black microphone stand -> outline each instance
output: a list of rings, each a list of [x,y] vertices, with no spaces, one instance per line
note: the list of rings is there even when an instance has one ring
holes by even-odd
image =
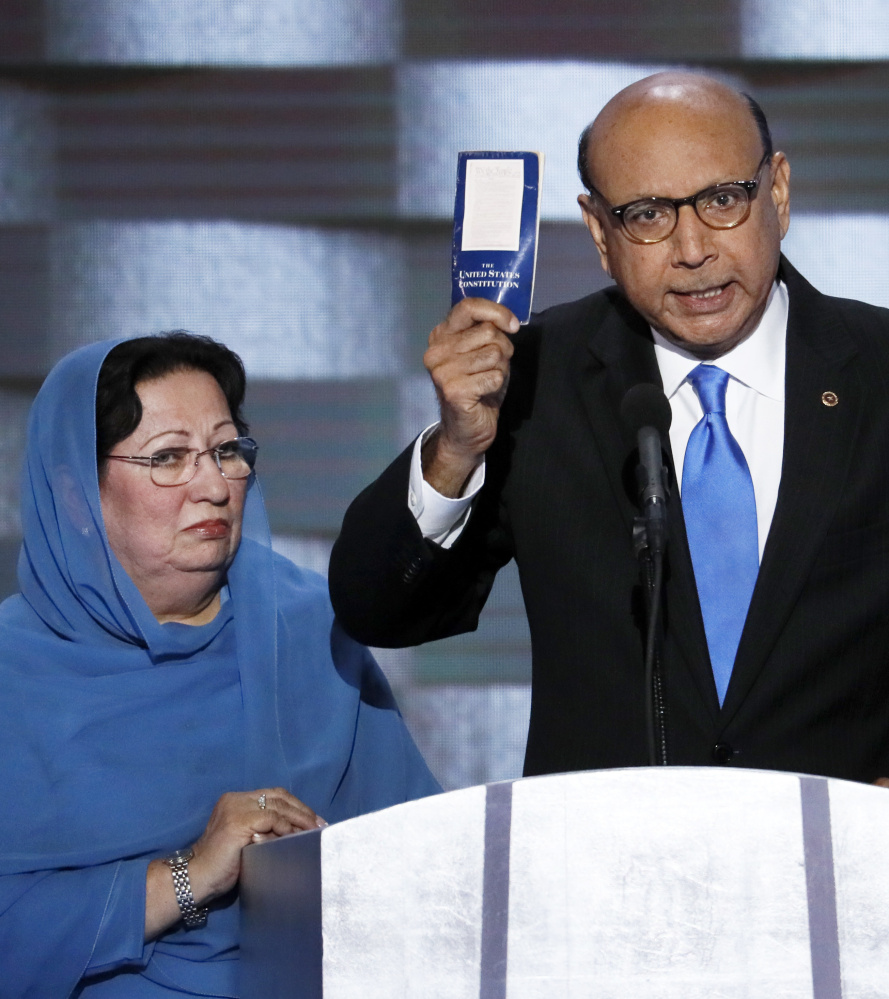
[[[666,470],[661,466],[660,482],[651,482],[644,458],[637,470],[643,513],[635,518],[633,532],[634,551],[639,562],[645,600],[647,621],[644,659],[649,766],[667,765],[666,727],[661,654],[663,633],[661,612],[665,553],[667,542],[667,527],[666,504],[662,483],[666,482]],[[648,468],[652,468],[651,453],[656,446],[657,463],[661,462],[660,438],[656,432],[647,427],[639,430],[640,453],[647,448],[649,452]]]

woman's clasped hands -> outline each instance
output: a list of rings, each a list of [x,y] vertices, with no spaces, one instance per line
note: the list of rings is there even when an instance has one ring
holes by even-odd
[[[233,889],[240,878],[241,851],[246,846],[271,840],[296,832],[323,828],[328,824],[307,805],[283,788],[275,787],[243,792],[227,792],[218,799],[202,834],[193,846],[193,857],[188,864],[188,873],[196,906],[203,906]],[[145,939],[152,939],[179,920],[180,912],[172,887],[169,869],[162,860],[154,860],[148,870]]]

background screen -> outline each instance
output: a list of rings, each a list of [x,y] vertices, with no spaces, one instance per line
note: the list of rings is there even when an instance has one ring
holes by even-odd
[[[820,290],[889,306],[889,6],[882,0],[596,0],[325,0],[4,0],[0,6],[0,345],[0,594],[13,593],[20,535],[18,473],[28,406],[49,366],[65,352],[90,340],[183,328],[222,339],[244,357],[249,377],[247,417],[262,448],[259,467],[277,547],[295,560],[323,572],[346,505],[436,415],[433,395],[421,361],[428,331],[448,310],[451,219],[457,151],[477,148],[540,150],[546,159],[535,309],[581,296],[606,284],[576,205],[575,145],[580,130],[619,88],[656,70],[683,65],[721,73],[757,96],[792,167],[793,217],[784,252]],[[380,653],[413,732],[446,788],[520,775],[529,703],[530,649],[517,576],[512,565],[501,573],[477,633],[411,650]]]

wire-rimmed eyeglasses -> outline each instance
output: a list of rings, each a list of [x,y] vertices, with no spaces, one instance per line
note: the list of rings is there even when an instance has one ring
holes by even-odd
[[[194,476],[201,457],[211,454],[223,478],[234,480],[247,478],[254,469],[258,448],[256,441],[248,437],[237,437],[203,451],[181,447],[165,447],[148,456],[138,456],[109,454],[105,458],[148,464],[152,481],[158,486],[167,487],[187,484]]]
[[[679,209],[684,205],[690,205],[703,223],[712,229],[729,229],[739,226],[749,217],[752,200],[756,194],[762,169],[771,158],[771,153],[766,153],[760,162],[752,180],[729,182],[708,187],[686,198],[674,199],[659,197],[642,198],[616,207],[611,206],[598,191],[592,188],[592,192],[605,204],[612,215],[619,219],[627,236],[635,242],[647,244],[657,243],[669,237],[677,227]]]

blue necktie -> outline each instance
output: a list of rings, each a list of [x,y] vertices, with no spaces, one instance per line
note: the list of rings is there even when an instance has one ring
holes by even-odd
[[[700,400],[705,415],[690,434],[683,466],[681,500],[697,588],[720,706],[724,700],[759,567],[757,520],[753,485],[748,466],[740,447],[730,431],[725,416],[725,397],[729,374],[716,366],[701,364],[688,375]]]

